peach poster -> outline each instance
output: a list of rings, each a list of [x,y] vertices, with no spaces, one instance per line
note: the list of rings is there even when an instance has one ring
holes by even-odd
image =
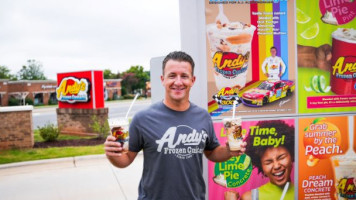
[[[356,168],[351,164],[356,157],[354,151],[353,152],[354,147],[349,149],[349,138],[354,138],[355,133],[349,130],[349,116],[338,116],[336,117],[304,118],[299,119],[299,174],[299,199],[323,199],[327,200],[342,199],[355,199],[356,197],[354,179]]]

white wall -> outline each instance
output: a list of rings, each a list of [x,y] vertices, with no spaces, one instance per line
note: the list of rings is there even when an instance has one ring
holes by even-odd
[[[190,93],[190,101],[199,106],[207,110],[207,72],[205,56],[205,32],[204,1],[200,0],[198,1],[194,0],[180,0],[180,14],[181,46],[181,50],[191,55],[195,63],[195,68],[194,73],[196,77],[196,81]],[[152,58],[150,63],[151,81],[152,103],[163,100],[164,95],[164,89],[159,78],[162,73],[162,62],[165,55],[161,57]],[[173,51],[178,49],[172,49]]]

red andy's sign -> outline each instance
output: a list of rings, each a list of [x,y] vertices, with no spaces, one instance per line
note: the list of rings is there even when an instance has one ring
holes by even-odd
[[[56,96],[59,103],[59,108],[70,108],[91,109],[104,108],[104,100],[103,77],[103,71],[84,71],[82,72],[77,72],[61,73],[57,74],[57,81]]]

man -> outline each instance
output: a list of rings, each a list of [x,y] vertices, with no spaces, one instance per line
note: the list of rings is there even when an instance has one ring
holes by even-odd
[[[234,156],[242,154],[245,150],[246,142],[243,146],[242,151],[235,152],[231,152],[227,146],[220,146],[215,134],[212,121],[210,116],[204,109],[200,108],[189,101],[189,92],[196,79],[193,73],[194,69],[194,61],[189,55],[183,52],[172,52],[165,57],[162,68],[161,82],[165,89],[165,96],[163,101],[151,105],[147,110],[137,113],[131,122],[129,132],[130,136],[128,153],[124,153],[120,143],[116,142],[114,137],[108,135],[105,145],[106,154],[111,163],[115,166],[121,168],[126,167],[132,163],[139,151],[143,149],[144,159],[144,167],[142,176],[139,187],[139,195],[138,199],[148,199],[152,200],[163,199],[177,200],[188,199],[205,199],[205,186],[202,174],[202,153],[210,160],[216,162],[222,162],[227,160]]]
[[[262,70],[265,75],[266,77],[267,75],[268,80],[280,80],[280,78],[285,72],[286,67],[283,61],[280,57],[276,56],[277,55],[277,51],[276,47],[272,46],[270,49],[271,56],[266,58],[263,63],[262,66]]]

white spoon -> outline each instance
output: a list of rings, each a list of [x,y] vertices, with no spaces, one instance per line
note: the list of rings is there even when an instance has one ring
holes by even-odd
[[[215,20],[215,22],[216,22],[220,21],[221,23],[221,25],[228,24],[229,24],[229,20],[228,19],[225,15],[223,10],[223,6],[222,4],[218,4],[219,12]]]

